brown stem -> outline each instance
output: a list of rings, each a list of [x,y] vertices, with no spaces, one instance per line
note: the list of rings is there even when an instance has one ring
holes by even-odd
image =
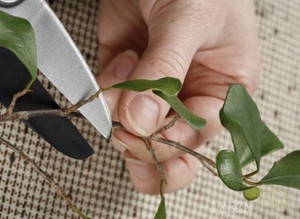
[[[142,138],[145,143],[146,146],[151,155],[153,161],[155,165],[160,176],[160,179],[166,184],[167,184],[167,180],[165,176],[164,170],[163,169],[159,163],[155,154],[151,141],[149,137],[145,137],[143,138]]]
[[[71,107],[64,110],[63,111],[66,115],[72,113],[70,112],[75,112],[77,109],[86,104],[92,101],[97,98],[102,91],[102,89],[99,89],[98,91],[87,99],[83,100],[72,106]]]
[[[149,137],[145,137],[141,138],[145,143],[146,145],[145,139],[147,139],[147,141],[151,142],[151,140],[168,145],[182,151],[191,155],[198,159],[205,168],[206,168],[216,176],[218,176],[218,174],[216,170],[216,164],[214,161],[207,157],[201,154],[197,153],[197,152],[182,145],[180,143],[157,136],[160,133],[166,130],[171,128],[180,117],[179,116],[175,116],[170,123],[164,126],[156,131],[151,135]],[[119,129],[120,130],[127,131],[121,123],[117,122],[113,122],[113,128]]]
[[[112,127],[118,130],[127,131],[123,125],[119,122],[115,121],[112,121]]]
[[[169,129],[174,126],[174,125],[181,117],[178,115],[171,120],[171,122],[159,129],[150,136],[151,139],[158,142],[168,145],[183,151],[184,152],[188,153],[198,159],[202,164],[205,168],[206,168],[216,176],[218,175],[215,169],[216,169],[216,165],[214,161],[201,154],[197,153],[197,152],[186,147],[177,142],[170,140],[157,136],[159,134],[164,131]]]
[[[15,94],[14,95],[12,100],[8,108],[7,109],[7,113],[6,111],[5,116],[10,116],[8,115],[12,114],[14,108],[16,103],[17,99],[29,92],[29,90],[27,89],[25,89]]]
[[[67,115],[60,109],[48,109],[44,110],[37,110],[23,111],[13,112],[9,114],[5,114],[5,115],[0,117],[0,122],[11,121],[18,120],[22,119],[27,120],[32,117],[45,116],[50,116],[48,115],[55,116],[60,116],[64,117],[64,116],[80,118],[84,118],[80,113],[74,112],[71,113]]]
[[[15,94],[14,95],[12,100],[4,116],[10,116],[8,115],[12,114],[14,108],[16,103],[17,99],[23,96],[27,93],[31,91],[30,88],[30,87],[33,83],[35,80],[35,78],[34,78],[29,81],[29,82],[23,90]]]
[[[59,194],[64,198],[67,203],[71,208],[76,213],[83,218],[87,218],[86,217],[72,202],[69,197],[66,193],[52,177],[43,170],[29,157],[20,149],[6,140],[1,137],[0,138],[0,142],[2,142],[3,143],[17,154],[19,155],[22,160],[23,160],[33,168],[50,186],[54,187],[58,194]]]
[[[62,111],[67,115],[71,113],[76,111],[77,109],[86,104],[93,101],[94,99],[98,98],[98,97],[102,92],[107,91],[112,89],[112,87],[109,87],[105,88],[101,88],[96,92],[88,98],[79,102],[76,104],[72,106],[71,107],[64,110]]]
[[[161,128],[160,128],[156,131],[154,133],[153,132],[151,136],[155,136],[163,132],[164,131],[168,130],[169,129],[174,126],[174,125],[176,122],[177,121],[181,118],[179,115],[175,116],[171,121],[171,122]]]
[[[198,159],[205,168],[206,168],[216,176],[218,176],[218,174],[216,171],[216,165],[214,161],[201,154],[197,153],[197,152],[186,147],[182,145],[178,142],[173,141],[156,136],[153,136],[151,139],[157,142],[165,144],[173,147],[189,154],[193,156]]]

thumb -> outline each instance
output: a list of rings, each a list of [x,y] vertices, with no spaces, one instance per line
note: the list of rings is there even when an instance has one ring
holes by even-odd
[[[195,24],[189,16],[180,16],[179,11],[174,22],[176,11],[169,10],[164,11],[164,16],[158,16],[147,23],[149,31],[149,40],[147,49],[133,71],[129,75],[128,79],[150,79],[152,80],[164,77],[175,77],[179,79],[183,82],[193,57],[199,45],[200,40],[195,37],[199,34],[192,32],[198,30],[192,26]],[[150,92],[139,94],[129,91],[123,91],[120,97],[118,108],[118,117],[127,130],[135,134],[145,136],[149,135],[160,126],[171,108],[164,101]]]

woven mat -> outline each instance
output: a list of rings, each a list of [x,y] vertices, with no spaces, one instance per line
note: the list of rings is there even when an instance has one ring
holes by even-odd
[[[0,124],[0,134],[12,143],[21,148],[57,181],[71,197],[75,204],[84,212],[91,217],[98,219],[117,219],[121,218],[136,219],[153,218],[155,211],[160,200],[159,196],[152,196],[141,194],[135,191],[126,172],[122,175],[122,155],[92,127],[88,123],[81,120],[74,120],[75,124],[95,150],[95,154],[86,161],[76,161],[64,156],[51,147],[38,136],[19,122]],[[263,158],[262,163],[262,173],[266,173],[271,166],[273,161],[277,160],[285,154],[300,147],[300,71],[300,0],[262,0],[257,3],[257,14],[263,66],[263,72],[261,84],[254,97],[262,113],[262,118],[281,139],[286,146],[282,153],[276,153],[270,158]],[[197,176],[191,185],[173,194],[166,195],[168,218],[177,219],[228,218],[300,218],[300,191],[277,186],[262,187],[261,199],[251,202],[245,201],[240,193],[230,191],[215,177],[211,173],[200,167]],[[12,164],[10,160],[12,152],[1,144],[0,151],[0,217],[11,219],[44,218],[48,219],[73,218],[78,218],[56,192],[54,188],[49,186],[36,172],[17,157]],[[71,0],[51,0],[50,4],[72,36],[94,73],[97,73],[97,17],[98,1],[94,0],[77,1]],[[220,149],[232,147],[228,133],[222,132],[205,146],[205,154],[213,159]],[[40,79],[48,89],[58,103],[63,107],[69,105],[65,98],[40,74]]]

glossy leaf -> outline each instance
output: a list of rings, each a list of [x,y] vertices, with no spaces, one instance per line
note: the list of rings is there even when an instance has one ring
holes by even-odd
[[[257,170],[259,170],[261,151],[261,141],[260,134],[262,130],[263,125],[262,121],[260,117],[259,111],[256,105],[244,87],[238,84],[235,84],[230,86],[223,106],[220,112],[220,119],[223,126],[230,132],[234,146],[235,151],[240,162],[243,167],[249,160],[249,157],[254,159],[256,163]]]
[[[284,148],[283,144],[277,136],[262,122],[261,132],[260,133],[261,151],[261,157],[262,157],[273,152]],[[251,161],[250,158],[246,159],[245,157],[245,162],[246,164],[250,162]]]
[[[37,75],[37,56],[35,35],[34,31],[30,23],[26,20],[18,17],[12,16],[4,12],[0,11],[0,46],[4,47],[12,51],[24,65],[27,68],[31,75],[32,79],[35,79]]]
[[[161,201],[157,211],[155,215],[154,219],[166,219],[166,212],[165,203],[165,199],[162,195],[161,197]]]
[[[243,194],[246,200],[247,199],[249,201],[250,201],[254,200],[258,198],[260,194],[260,192],[259,188],[255,187],[252,187],[243,191]]]
[[[284,157],[275,163],[269,172],[261,181],[262,184],[272,184],[279,185],[300,189],[300,151],[294,151]]]
[[[153,93],[157,95],[166,101],[172,108],[175,111],[193,128],[199,130],[203,128],[205,126],[206,122],[203,118],[199,117],[191,112],[180,100],[177,96],[170,96],[166,95],[162,92],[158,91],[153,91]]]
[[[283,148],[283,144],[282,143],[276,135],[262,122],[261,126],[261,130],[259,136],[261,144],[261,157]],[[245,151],[241,158],[241,166],[243,167],[248,164],[254,160],[253,156],[250,150],[250,149]]]
[[[233,151],[229,150],[223,150],[218,153],[216,160],[216,165],[218,172],[219,175],[224,184],[230,188],[231,189],[236,191],[240,191],[251,188],[243,184],[243,177],[240,163],[236,155]]]
[[[144,79],[130,80],[116,84],[112,86],[114,88],[131,90],[139,92],[142,92],[148,90],[154,90],[159,91],[163,93],[168,96],[173,96],[177,94],[180,90],[182,85],[179,79],[170,77],[166,77],[156,80],[148,80]]]

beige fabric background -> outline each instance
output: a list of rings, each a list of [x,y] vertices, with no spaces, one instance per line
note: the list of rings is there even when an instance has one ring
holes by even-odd
[[[76,161],[64,156],[52,148],[34,133],[19,122],[0,124],[0,134],[21,148],[64,187],[78,207],[90,216],[97,219],[147,219],[153,218],[155,211],[160,200],[158,196],[151,196],[138,193],[134,190],[126,172],[122,175],[122,155],[114,149],[113,145],[100,136],[88,122],[73,120],[95,150],[95,154],[86,161]],[[285,144],[285,149],[262,161],[262,173],[266,173],[271,166],[271,162],[277,160],[286,153],[300,148],[300,37],[300,0],[261,0],[257,5],[257,14],[263,66],[262,80],[259,89],[255,95],[255,99],[260,109],[264,120]],[[248,202],[243,199],[242,194],[230,191],[215,177],[199,165],[199,170],[196,178],[191,185],[175,193],[166,196],[168,219],[188,219],[216,218],[220,219],[243,218],[282,218],[295,219],[300,218],[300,191],[277,186],[262,187],[262,193],[261,198],[253,202]],[[67,206],[64,200],[35,172],[22,161],[18,159],[11,165],[10,160],[11,151],[1,144],[0,151],[0,218],[14,219],[39,218],[54,219],[78,218]],[[97,73],[97,16],[98,0],[51,0],[50,4],[72,36],[95,74]],[[226,132],[222,132],[205,146],[205,154],[213,159],[220,149],[231,147],[229,136]],[[43,76],[38,76],[49,89],[58,103],[63,107],[69,104],[59,93]]]

